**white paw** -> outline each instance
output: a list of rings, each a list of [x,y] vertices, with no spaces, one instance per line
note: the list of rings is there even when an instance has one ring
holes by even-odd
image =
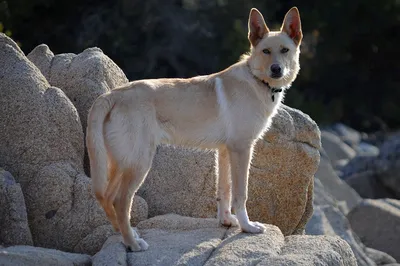
[[[146,241],[141,238],[138,238],[137,241],[139,245],[140,246],[142,251],[143,251],[147,250],[149,246]]]
[[[238,220],[235,215],[228,213],[219,218],[219,222],[224,226],[232,227],[236,227],[240,225],[239,224]]]
[[[266,227],[261,223],[257,222],[253,222],[249,221],[250,222],[241,226],[242,231],[248,233],[255,233],[253,234],[263,233],[265,231]]]
[[[124,240],[124,243],[126,247],[128,252],[137,252],[147,250],[149,246],[145,240],[141,238],[140,237],[137,231],[133,228],[131,228],[132,233],[134,237],[134,239],[128,243],[127,244]]]
[[[132,241],[132,243],[128,243],[124,241],[124,245],[125,245],[127,253],[128,252],[137,252],[142,251],[142,249],[137,240],[133,240],[135,241]]]

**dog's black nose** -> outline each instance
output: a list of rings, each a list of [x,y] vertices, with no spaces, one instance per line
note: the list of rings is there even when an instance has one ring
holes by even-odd
[[[275,76],[278,77],[282,76],[282,70],[279,64],[272,64],[270,68],[271,70],[272,75],[275,77]]]

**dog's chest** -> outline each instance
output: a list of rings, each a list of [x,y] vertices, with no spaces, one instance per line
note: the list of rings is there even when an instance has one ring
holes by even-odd
[[[256,139],[267,129],[271,122],[272,117],[275,115],[276,111],[280,104],[282,97],[279,93],[272,95],[269,93],[265,93],[260,98],[256,99],[254,98],[250,101],[236,105],[234,104],[230,110],[227,121],[231,121],[228,127],[230,134],[234,134],[241,138],[247,138]]]
[[[272,90],[269,90],[267,93],[265,101],[266,101],[265,108],[265,112],[266,116],[271,117],[269,116],[273,115],[276,110],[281,103],[283,96],[283,92],[272,92]]]

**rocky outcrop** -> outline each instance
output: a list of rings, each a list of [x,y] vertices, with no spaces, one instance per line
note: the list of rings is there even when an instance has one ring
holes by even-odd
[[[314,197],[314,212],[312,217],[306,227],[306,234],[317,235],[339,236],[343,239],[350,245],[357,260],[358,266],[371,266],[395,263],[397,261],[387,253],[365,246],[355,232],[358,225],[351,226],[345,215],[363,201],[358,194],[337,176],[331,165],[328,157],[322,149],[321,154],[321,162],[318,170],[315,176]]]
[[[319,166],[317,171],[314,177],[319,180],[323,186],[325,191],[341,204],[346,210],[351,209],[355,206],[362,200],[358,193],[353,189],[344,181],[340,179],[334,170],[330,162],[330,159],[322,148],[321,154],[321,158]],[[344,212],[347,213],[347,211]]]
[[[82,125],[83,131],[86,132],[87,116],[90,108],[96,98],[102,94],[109,91],[114,88],[129,82],[122,70],[108,57],[98,48],[88,48],[79,54],[67,53],[54,55],[47,45],[43,44],[38,46],[27,55],[28,59],[34,63],[41,71],[50,84],[63,90],[76,108],[79,114]]]
[[[393,257],[383,252],[366,247],[354,232],[348,221],[341,211],[333,206],[316,206],[314,212],[313,216],[307,225],[306,229],[306,233],[312,235],[318,235],[339,236],[349,244],[357,260],[358,266],[371,266],[395,263],[396,261]]]
[[[152,218],[138,224],[138,228],[141,235],[151,245],[147,251],[135,253],[126,253],[125,249],[121,243],[120,237],[114,236],[107,241],[100,252],[93,257],[93,265],[108,265],[117,263],[121,265],[236,265],[348,265],[357,265],[355,258],[348,244],[338,237],[320,236],[284,236],[277,226],[268,225],[265,234],[249,234],[241,233],[236,227],[231,229],[220,227],[216,219],[204,219],[184,217],[176,215],[164,215]]]
[[[248,213],[251,219],[277,225],[286,236],[295,233],[303,233],[306,222],[312,216],[312,197],[313,177],[318,167],[319,157],[320,140],[318,127],[310,117],[299,111],[283,105],[273,120],[272,126],[263,139],[259,140],[255,148],[255,154],[250,171],[249,186]],[[216,213],[214,153],[210,152],[206,153],[166,147],[159,147],[150,172],[139,193],[148,203],[150,216],[172,213],[196,217],[215,217]]]
[[[278,226],[284,235],[304,233],[305,225],[312,215],[313,209],[313,195],[314,175],[317,170],[320,159],[319,150],[321,146],[320,139],[320,132],[315,122],[307,115],[298,110],[283,105],[274,118],[271,127],[264,136],[256,143],[255,153],[250,170],[249,191],[249,216],[253,219]]]
[[[347,181],[356,189],[360,189],[360,193],[370,198],[380,198],[387,197],[400,198],[400,136],[399,134],[395,134],[390,137],[379,147],[380,151],[379,156],[367,157],[357,157],[352,160],[345,166],[341,170],[341,178]]]
[[[400,200],[386,199],[374,200],[366,199],[356,207],[348,214],[348,218],[354,230],[363,242],[368,246],[387,253],[394,257],[396,260],[400,260]]]
[[[150,173],[139,194],[149,201],[149,210],[145,200],[138,196],[134,198],[131,223],[137,227],[141,235],[150,245],[149,251],[135,253],[127,253],[120,236],[113,231],[102,210],[92,195],[90,180],[84,172],[84,134],[87,112],[94,100],[101,94],[128,81],[125,75],[100,49],[90,48],[77,55],[73,54],[54,55],[46,45],[40,45],[29,54],[29,61],[15,43],[0,33],[0,165],[7,170],[0,173],[0,228],[0,264],[46,265],[54,263],[60,265],[174,265],[179,264],[202,265],[224,265],[228,264],[253,265],[366,265],[370,266],[395,264],[395,259],[366,241],[368,247],[363,244],[364,234],[360,239],[356,234],[363,210],[359,195],[337,176],[365,172],[363,167],[373,165],[373,178],[382,173],[388,173],[380,183],[386,188],[396,186],[397,162],[391,156],[397,152],[397,145],[394,141],[377,155],[372,146],[364,146],[361,135],[344,127],[334,127],[329,132],[335,135],[332,139],[357,152],[350,165],[357,160],[366,164],[351,168],[353,173],[344,164],[352,155],[338,159],[333,168],[321,145],[319,128],[306,114],[283,105],[274,119],[271,128],[257,144],[250,172],[248,208],[250,218],[268,224],[265,234],[254,235],[241,233],[239,229],[221,227],[216,220],[215,183],[215,154],[170,147],[159,147]],[[388,207],[374,206],[382,221],[390,221],[381,227],[394,228],[392,221],[397,221],[397,214]],[[16,244],[32,245],[60,250],[23,246],[1,247]],[[377,231],[371,230],[364,235],[377,237]],[[58,250],[77,252],[82,254],[70,254]],[[345,216],[348,212],[351,220],[351,226]],[[380,236],[385,237],[390,234],[384,231]],[[297,235],[305,232],[314,236]],[[147,220],[148,211],[153,218]]]
[[[91,192],[90,180],[83,172],[83,157],[84,151],[82,126],[77,110],[62,90],[51,86],[35,65],[29,61],[15,43],[5,35],[0,33],[0,165],[11,173],[20,185],[24,195],[33,242],[36,246],[56,248],[66,251],[84,251],[90,253],[96,252],[110,234],[110,230],[103,226],[109,224],[103,211],[99,206]],[[133,209],[139,216],[135,216],[135,223],[147,217],[147,209],[144,200],[136,197]],[[97,241],[92,240],[97,237]]]
[[[128,80],[122,70],[108,57],[98,48],[88,48],[78,55],[71,53],[67,53],[54,55],[47,45],[41,44],[29,53],[27,57],[39,68],[50,84],[63,90],[77,110],[80,118],[84,135],[86,134],[87,120],[88,111],[96,98],[102,94],[107,92],[116,87],[126,84]],[[85,148],[84,167],[86,173],[90,175],[89,159]]]

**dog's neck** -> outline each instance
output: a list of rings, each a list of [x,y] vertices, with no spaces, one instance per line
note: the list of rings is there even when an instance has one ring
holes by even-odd
[[[270,86],[269,83],[262,79],[261,79],[255,75],[254,74],[251,69],[247,61],[246,64],[251,75],[255,78],[257,82],[262,84],[262,85],[267,87],[268,90],[269,88],[271,95],[271,99],[274,103],[275,99],[275,93],[283,92],[281,91],[284,89],[280,88],[275,88]]]

